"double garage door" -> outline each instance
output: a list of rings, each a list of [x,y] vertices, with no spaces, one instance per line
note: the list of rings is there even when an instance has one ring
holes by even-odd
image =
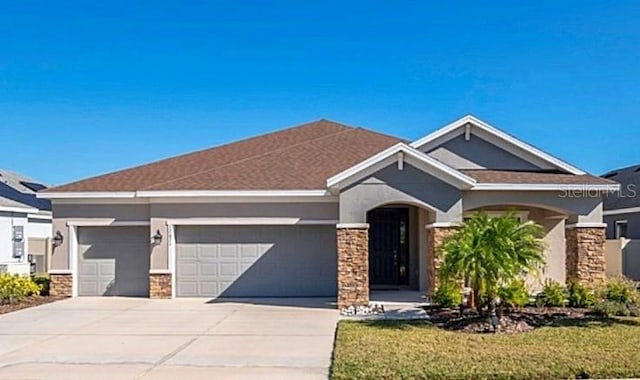
[[[334,296],[336,292],[336,240],[335,227],[331,226],[178,226],[176,230],[176,296],[201,297],[269,297],[313,296]]]
[[[336,292],[336,255],[335,226],[176,226],[176,265],[175,272],[176,295],[184,297],[274,297],[297,296],[334,296]],[[148,227],[129,227],[79,227],[78,232],[78,253],[79,295],[149,296],[149,265],[150,233]]]

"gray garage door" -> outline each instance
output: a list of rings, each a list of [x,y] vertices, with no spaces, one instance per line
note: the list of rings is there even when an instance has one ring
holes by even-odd
[[[149,286],[149,264],[150,236],[148,227],[78,227],[78,271],[79,275],[78,294],[82,296],[148,296]]]
[[[176,231],[177,253],[176,267],[177,271],[177,296],[234,297],[334,296],[336,293],[336,231],[334,226],[179,226]]]

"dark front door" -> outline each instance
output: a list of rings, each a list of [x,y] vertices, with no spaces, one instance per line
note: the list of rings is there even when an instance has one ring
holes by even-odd
[[[409,263],[408,236],[408,208],[381,208],[370,211],[367,216],[369,227],[369,268],[370,284],[375,285],[403,285],[408,284]]]

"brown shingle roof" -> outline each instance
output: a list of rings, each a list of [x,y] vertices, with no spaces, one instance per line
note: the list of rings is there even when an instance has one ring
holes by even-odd
[[[354,128],[326,120],[315,122],[168,159],[52,188],[47,191],[56,192],[126,191],[149,190],[286,190],[324,189],[328,178],[403,140],[360,128]]]
[[[55,192],[130,191],[145,190],[296,190],[325,189],[327,179],[387,148],[404,140],[361,128],[355,128],[326,120],[320,120],[291,128],[171,158],[136,167],[83,180],[45,190]],[[481,183],[548,184],[612,184],[616,182],[588,175],[580,175],[489,170],[460,170]]]
[[[512,171],[492,170],[459,170],[473,178],[479,183],[497,183],[520,184],[601,184],[605,185],[612,184],[616,184],[616,182],[590,175],[557,174],[553,173],[527,172]]]

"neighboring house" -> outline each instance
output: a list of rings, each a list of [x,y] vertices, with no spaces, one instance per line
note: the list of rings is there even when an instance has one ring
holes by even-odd
[[[622,184],[619,192],[612,193],[604,199],[604,220],[607,224],[607,239],[621,239],[622,267],[622,274],[636,280],[640,280],[640,165],[613,170],[607,173],[602,177]]]
[[[116,295],[166,297],[338,296],[339,306],[368,303],[370,288],[415,289],[431,294],[435,289],[439,246],[468,213],[483,209],[496,214],[518,207],[520,218],[539,222],[545,230],[547,264],[542,277],[564,282],[566,277],[587,281],[604,277],[604,225],[602,221],[602,192],[619,190],[617,183],[590,175],[469,115],[414,142],[360,128],[355,128],[324,120],[45,190],[38,196],[53,200],[54,230],[60,232],[64,240],[53,250],[51,267],[52,293],[68,295]]]
[[[19,274],[29,274],[31,269],[29,259],[35,264],[34,270],[38,272],[46,272],[52,216],[51,211],[51,201],[36,198],[36,192],[47,187],[29,178],[13,172],[0,169],[0,272],[6,271]]]

